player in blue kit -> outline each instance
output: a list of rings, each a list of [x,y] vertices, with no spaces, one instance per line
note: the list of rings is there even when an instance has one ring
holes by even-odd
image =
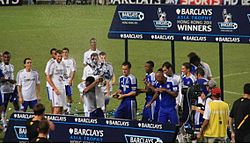
[[[122,65],[122,71],[123,75],[119,78],[119,89],[111,96],[118,98],[116,99],[122,100],[115,114],[115,118],[130,119],[135,120],[136,118],[137,104],[136,100],[136,96],[137,92],[136,93],[137,87],[137,80],[135,76],[131,74],[130,73],[131,67],[131,63],[129,62],[124,62]]]
[[[175,125],[178,124],[178,118],[176,108],[176,98],[178,94],[178,88],[174,86],[174,82],[171,80],[167,80],[166,76],[165,78],[162,69],[159,69],[156,74],[155,77],[157,82],[154,85],[155,89],[154,87],[155,94],[153,98],[146,106],[146,107],[150,107],[153,102],[160,96],[160,107],[158,119],[157,123],[158,122],[165,124],[168,122]]]
[[[153,90],[147,85],[154,85],[155,81],[155,73],[153,71],[154,66],[154,62],[152,61],[147,61],[145,65],[146,78],[145,76],[144,80],[145,86],[144,93],[145,91],[146,95],[145,101],[146,99],[145,105],[151,101],[154,95],[154,94]],[[149,108],[145,107],[144,106],[142,120],[151,122],[153,121],[157,121],[159,108],[159,99],[157,99]]]

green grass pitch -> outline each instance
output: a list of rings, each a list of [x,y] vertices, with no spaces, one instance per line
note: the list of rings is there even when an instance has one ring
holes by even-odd
[[[89,40],[92,36],[97,38],[97,47],[108,54],[108,58],[114,67],[117,79],[121,74],[121,64],[124,59],[124,40],[112,40],[107,37],[108,32],[113,16],[115,10],[115,6],[98,6],[76,5],[69,6],[61,5],[37,5],[34,6],[0,7],[0,52],[6,51],[10,51],[12,55],[11,63],[15,66],[15,75],[19,70],[23,68],[23,61],[25,57],[31,57],[33,61],[33,68],[39,71],[41,78],[41,91],[42,101],[46,106],[46,112],[50,112],[50,104],[47,99],[45,84],[44,70],[47,62],[50,57],[49,52],[50,48],[55,47],[59,49],[65,47],[70,48],[70,55],[77,60],[77,72],[74,84],[73,96],[74,102],[73,108],[82,109],[82,105],[78,104],[80,100],[78,91],[76,86],[81,80],[83,68],[82,61],[83,54],[89,47]],[[249,59],[250,49],[249,44],[224,44],[224,71],[225,101],[230,104],[242,94],[244,82],[250,82],[250,64]],[[153,60],[155,63],[155,70],[159,68],[164,61],[171,61],[171,55],[170,42],[158,41],[141,41],[129,40],[129,60],[132,64],[132,73],[136,76],[139,83],[138,85],[141,89],[144,86],[142,80],[145,74],[144,69],[144,63],[148,60]],[[219,84],[219,51],[217,43],[176,42],[176,70],[179,74],[182,62],[188,61],[186,56],[189,52],[193,51],[199,54],[203,61],[207,62],[211,68],[213,76]],[[139,112],[143,109],[145,95],[142,94],[137,97]],[[111,100],[108,106],[108,112],[118,106],[119,100]],[[9,115],[13,111],[9,111]],[[116,85],[114,89],[118,87]]]

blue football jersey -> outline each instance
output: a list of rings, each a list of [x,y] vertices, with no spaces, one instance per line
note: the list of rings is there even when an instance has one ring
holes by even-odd
[[[129,76],[125,77],[126,76],[121,76],[119,79],[119,88],[122,92],[122,94],[127,94],[131,92],[132,91],[136,92],[137,88],[137,80],[134,75],[130,74]],[[124,100],[127,99],[135,99],[135,97],[125,97]]]
[[[196,80],[195,76],[191,74],[189,77],[188,77],[184,75],[182,78],[182,88],[187,88],[193,86],[195,84]]]
[[[0,78],[3,77],[4,77],[2,70],[0,68]]]
[[[160,94],[160,107],[163,108],[174,108],[176,106],[176,102],[175,97],[174,97],[169,94],[165,92],[161,93]],[[178,87],[175,86],[173,81],[172,80],[168,80],[163,84],[159,84],[161,83],[156,82],[154,86],[156,88],[164,88],[170,91],[177,92],[178,92]]]
[[[149,74],[146,74],[146,79],[147,83],[151,83],[149,84],[153,85],[155,84],[155,73],[153,72]],[[153,97],[153,93],[152,92],[150,93],[146,93],[146,96]]]
[[[205,78],[199,78],[201,79],[197,79],[196,84],[200,85],[200,89],[203,93],[204,92],[205,95],[209,94],[208,93],[208,91],[206,87],[206,86],[208,82],[209,81]]]

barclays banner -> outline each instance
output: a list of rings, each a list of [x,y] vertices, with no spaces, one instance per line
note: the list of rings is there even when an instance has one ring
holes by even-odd
[[[50,132],[49,137],[52,142],[69,143],[69,142],[74,143],[90,142],[93,143],[97,142],[100,143],[109,143],[113,142],[118,143],[118,142],[127,143],[159,143],[174,142],[176,137],[176,127],[172,125],[163,125],[159,123],[151,123],[136,121],[116,119],[99,119],[91,118],[76,116],[54,115],[45,115],[47,119],[50,119],[55,125],[55,130]],[[26,120],[34,116],[30,113],[13,113],[10,118],[8,126],[3,142],[19,143],[20,142],[28,142],[26,124]]]
[[[206,42],[214,42],[237,43],[250,43],[250,6],[196,6],[174,5],[118,5],[115,12],[112,23],[109,30],[108,37],[112,39],[126,39],[149,40],[183,41]]]

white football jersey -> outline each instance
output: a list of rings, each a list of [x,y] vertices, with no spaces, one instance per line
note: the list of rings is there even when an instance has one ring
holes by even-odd
[[[64,59],[63,57],[62,61],[66,67],[66,71],[68,78],[66,82],[66,85],[68,85],[68,81],[72,78],[73,72],[77,71],[76,70],[76,63],[74,59],[72,58]]]
[[[99,55],[99,54],[101,51],[97,49],[94,51],[90,49],[84,53],[83,62],[83,64],[87,65],[85,64],[89,63],[91,55],[91,54],[96,53]]]
[[[1,69],[5,79],[14,80],[14,66],[11,64],[5,65],[3,61],[0,65],[0,69]],[[14,90],[15,85],[10,83],[11,82],[3,82],[5,83],[1,83],[1,93],[12,93]]]
[[[85,88],[86,88],[85,83],[80,83],[78,86],[79,91],[83,97],[84,103],[84,112],[92,112],[98,108],[101,108],[105,106],[105,99],[104,94],[101,89],[101,87],[95,86],[95,90],[84,94],[82,93]]]
[[[83,73],[82,80],[85,81],[87,77],[92,76],[95,78],[100,76],[98,75],[94,75],[94,69],[93,69],[88,65],[85,67],[84,68]]]
[[[49,68],[49,72],[48,74],[52,76],[52,80],[55,86],[58,87],[62,88],[63,87],[64,89],[65,85],[65,82],[67,78],[66,67],[63,62],[58,63],[55,59],[54,61]]]
[[[29,72],[26,71],[26,69],[23,69],[19,71],[17,75],[17,85],[20,86],[21,86],[21,90],[22,96],[25,102],[26,101],[30,101],[35,100],[37,99],[36,92],[36,85],[39,84],[40,84],[40,79],[39,75],[37,71],[32,70]]]
[[[49,68],[51,65],[55,60],[52,58],[47,62],[45,69],[45,72],[46,76],[49,75]],[[46,80],[46,86],[49,87],[51,86],[49,84]]]

